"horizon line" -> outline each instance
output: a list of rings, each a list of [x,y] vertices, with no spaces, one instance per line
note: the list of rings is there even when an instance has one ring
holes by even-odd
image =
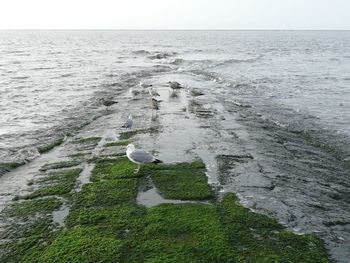
[[[350,31],[350,29],[128,29],[122,28],[118,29],[108,28],[20,28],[8,29],[4,28],[4,29],[0,28],[0,31]]]

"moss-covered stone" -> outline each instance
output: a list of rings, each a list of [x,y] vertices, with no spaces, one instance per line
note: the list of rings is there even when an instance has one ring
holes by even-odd
[[[40,168],[40,171],[44,171],[56,169],[69,168],[75,166],[77,166],[81,164],[81,161],[77,160],[71,160],[69,161],[65,161],[53,163],[50,163],[45,165]]]
[[[11,170],[16,168],[24,164],[23,162],[10,162],[6,163],[0,163],[0,168],[5,169]]]
[[[60,138],[60,139],[53,141],[53,142],[46,145],[41,146],[37,148],[38,152],[41,154],[45,153],[49,151],[55,147],[60,145],[64,142],[64,138]]]
[[[76,150],[81,151],[88,151],[92,150],[97,146],[101,139],[101,137],[87,137],[89,138],[84,138],[78,139],[72,142],[75,147]]]
[[[149,165],[144,168],[143,173],[150,174],[153,181],[163,196],[168,199],[191,200],[201,200],[214,198],[215,196],[214,192],[208,184],[208,180],[205,171],[205,167],[204,163],[200,161],[189,163],[182,163],[170,165]]]
[[[108,180],[122,178],[128,178],[139,177],[143,175],[141,173],[137,174],[135,174],[135,170],[137,167],[134,163],[130,162],[127,157],[122,157],[113,160],[109,159],[96,160],[96,165],[92,173],[91,180],[91,181]]]
[[[150,133],[150,134],[154,133],[159,132],[159,127],[152,127],[145,129],[133,130],[120,133],[119,138],[119,140],[128,140],[137,134],[143,134]]]
[[[41,188],[31,193],[20,197],[20,199],[32,199],[40,197],[50,196],[59,195],[65,195],[69,193],[72,189],[72,184],[66,183],[62,183],[58,184],[52,185],[45,187]]]
[[[47,247],[54,238],[56,233],[53,229],[51,220],[46,219],[37,219],[33,221],[30,221],[25,224],[13,224],[13,227],[7,231],[7,238],[12,238],[11,241],[4,243],[0,244],[0,250],[4,253],[0,253],[0,263],[8,263],[29,262],[33,263],[37,262],[38,255],[42,253],[43,249]],[[26,260],[29,256],[32,260]]]
[[[23,260],[22,262],[52,263],[56,262],[65,263],[94,263],[98,262],[101,263],[122,262],[125,254],[128,250],[127,241],[120,239],[112,232],[101,232],[98,228],[92,227],[76,227],[78,228],[68,230],[61,232],[55,240],[41,253],[31,255]]]
[[[120,140],[118,141],[107,143],[103,146],[106,147],[121,146],[126,146],[131,143],[133,142],[130,140]]]
[[[143,224],[144,218],[146,214],[146,210],[144,207],[129,203],[124,204],[116,205],[110,207],[98,208],[92,207],[75,210],[70,214],[66,220],[66,227],[71,228],[78,226],[110,226],[119,232],[119,236],[123,237],[126,235],[125,231],[129,232],[132,231],[136,234],[142,231],[144,223]]]
[[[40,178],[39,182],[43,183],[44,182],[48,183],[48,182],[52,183],[50,185],[42,187],[29,194],[19,197],[23,199],[33,199],[38,197],[42,197],[56,195],[66,195],[71,192],[75,185],[77,179],[82,171],[82,169],[73,169],[65,171],[56,173],[44,178]]]
[[[24,162],[9,162],[5,163],[0,163],[0,176],[20,166],[24,164]]]
[[[248,209],[241,206],[238,202],[237,197],[233,194],[227,194],[224,198],[221,204],[219,204],[219,210],[221,214],[222,222],[221,222],[230,241],[235,258],[239,262],[316,262],[329,262],[327,254],[323,244],[319,239],[312,235],[298,235],[284,230],[281,225],[274,220],[266,216],[252,212]]]
[[[117,180],[100,181],[85,185],[81,191],[76,197],[74,204],[74,208],[91,207],[103,207],[116,205],[124,203],[131,203],[135,202],[137,194],[138,184],[138,179],[119,179]]]
[[[101,139],[101,137],[87,137],[89,138],[84,138],[78,139],[72,142],[72,143],[77,144],[95,144],[97,145]]]
[[[135,165],[124,157],[112,160],[105,159],[96,161],[92,183],[84,185],[81,191],[75,194],[69,214],[66,220],[66,229],[55,233],[50,227],[50,223],[43,221],[21,231],[26,236],[0,247],[4,253],[0,257],[0,262],[48,263],[53,262],[182,262],[270,262],[276,263],[328,262],[326,251],[322,242],[313,235],[299,235],[286,231],[280,224],[266,216],[255,213],[241,206],[235,194],[227,194],[221,202],[217,201],[209,204],[164,204],[147,209],[136,204],[136,198],[141,178],[132,178]],[[202,199],[213,198],[214,194],[207,182],[204,162],[198,161],[189,163],[154,165],[144,165],[137,176],[151,176],[154,182],[167,199]],[[77,179],[74,170],[49,175],[40,182],[55,184],[38,190],[52,192],[46,188],[71,183]],[[35,209],[30,205],[18,205],[19,213],[35,214],[38,210],[51,211],[59,204],[53,203],[38,202]]]
[[[26,217],[35,215],[37,213],[50,213],[61,206],[61,202],[56,198],[47,198],[45,199],[36,200],[17,202],[12,204],[4,209],[3,214],[3,216],[16,217]]]
[[[228,238],[226,236],[220,223],[220,218],[214,205],[192,204],[175,205],[167,204],[151,208],[148,213],[146,219],[146,226],[140,242],[140,250],[141,262],[235,262]]]

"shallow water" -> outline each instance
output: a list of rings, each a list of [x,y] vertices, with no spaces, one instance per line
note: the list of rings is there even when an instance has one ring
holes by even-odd
[[[204,160],[208,169],[209,182],[225,191],[236,191],[243,203],[253,209],[270,215],[297,232],[314,232],[323,238],[335,259],[344,263],[350,256],[350,185],[349,176],[350,98],[348,69],[350,62],[350,32],[301,32],[187,31],[69,31],[34,31],[18,32],[1,31],[0,36],[0,156],[1,162],[35,158],[39,155],[35,147],[65,134],[79,133],[80,137],[103,136],[101,143],[115,140],[121,123],[131,113],[135,118],[135,130],[149,125],[159,127],[159,133],[137,136],[138,144],[147,150],[155,152],[165,162],[186,161],[198,157]],[[55,161],[61,154],[59,148],[0,178],[0,205],[27,188],[27,183],[43,163]],[[159,92],[163,101],[157,115],[153,116],[141,97],[134,100],[128,97],[128,89],[137,85],[142,80],[152,83]],[[180,81],[186,88],[176,96],[170,96],[165,84],[170,80]],[[108,97],[121,101],[109,112],[97,103],[100,97]],[[193,89],[203,92],[203,96],[190,96]],[[82,183],[88,183],[89,168],[82,178]],[[98,146],[93,154],[100,154]]]

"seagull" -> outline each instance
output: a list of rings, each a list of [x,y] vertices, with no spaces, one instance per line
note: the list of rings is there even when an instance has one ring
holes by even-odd
[[[117,104],[118,102],[110,100],[106,100],[103,98],[102,98],[98,101],[100,101],[100,103],[104,105],[104,107],[105,105],[107,110],[108,108],[108,107],[114,104]]]
[[[130,88],[130,92],[133,97],[135,97],[141,93],[139,90],[136,90],[132,88]]]
[[[133,122],[132,115],[129,115],[127,120],[126,121],[121,127],[124,128],[132,128]]]
[[[151,106],[152,110],[159,110],[159,104],[157,103],[161,102],[152,97],[151,102]]]
[[[144,83],[141,81],[139,84],[140,87],[144,89],[150,87],[154,86],[152,84],[148,84]]]
[[[170,88],[173,90],[177,90],[183,88],[180,83],[173,81],[169,81],[168,83]]]
[[[134,145],[132,144],[128,144],[127,147],[126,154],[129,160],[134,163],[138,164],[138,167],[135,172],[138,173],[140,169],[140,165],[144,163],[155,163],[155,164],[159,163],[163,163],[161,160],[157,159],[153,156],[145,151],[140,149],[136,149]]]
[[[152,96],[150,97],[157,96],[161,96],[159,94],[154,88],[150,87],[149,89],[148,87],[149,94]]]

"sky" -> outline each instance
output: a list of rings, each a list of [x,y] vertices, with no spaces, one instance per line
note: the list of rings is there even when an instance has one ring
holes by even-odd
[[[266,29],[279,30],[287,29],[298,30],[350,30],[350,0],[0,0],[0,29],[253,29],[262,30]]]

